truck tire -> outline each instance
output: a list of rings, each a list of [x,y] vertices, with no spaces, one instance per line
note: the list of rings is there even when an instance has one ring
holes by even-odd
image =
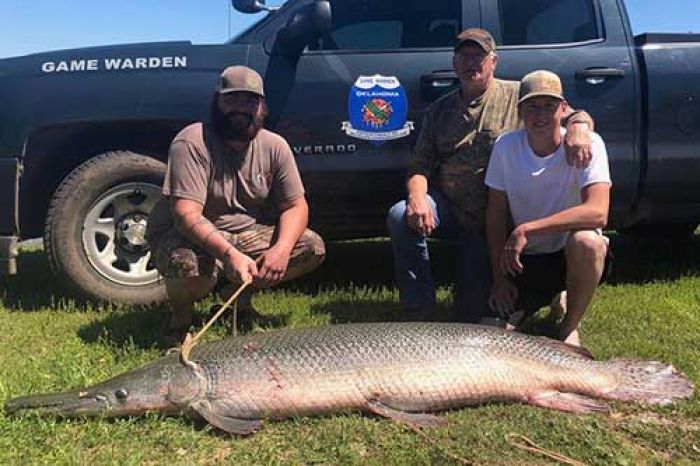
[[[136,304],[162,303],[167,297],[162,279],[155,268],[144,236],[148,217],[154,205],[161,197],[161,188],[165,173],[165,164],[153,158],[126,151],[113,151],[91,158],[76,168],[64,179],[51,200],[45,227],[44,248],[53,270],[69,284],[78,295],[106,301]]]

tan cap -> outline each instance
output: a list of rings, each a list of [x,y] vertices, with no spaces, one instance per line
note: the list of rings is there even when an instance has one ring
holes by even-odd
[[[221,73],[217,88],[218,94],[226,94],[234,92],[250,92],[258,95],[264,97],[263,81],[260,75],[255,71],[245,66],[232,66],[227,68]]]
[[[530,73],[523,77],[521,81],[519,96],[519,104],[528,99],[535,97],[544,96],[553,97],[564,101],[563,91],[561,81],[557,74],[546,70],[539,70]]]
[[[491,34],[486,30],[478,28],[471,28],[463,31],[457,36],[457,42],[454,47],[455,51],[468,42],[473,42],[480,46],[486,53],[492,53],[496,48],[496,44]]]

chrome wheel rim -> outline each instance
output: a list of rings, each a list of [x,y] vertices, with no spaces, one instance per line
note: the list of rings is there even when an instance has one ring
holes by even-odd
[[[83,248],[90,265],[103,277],[116,284],[127,286],[148,286],[160,280],[160,276],[151,258],[151,253],[145,238],[148,217],[154,205],[162,197],[160,187],[154,184],[134,182],[118,185],[101,195],[89,208],[83,223],[82,236]]]

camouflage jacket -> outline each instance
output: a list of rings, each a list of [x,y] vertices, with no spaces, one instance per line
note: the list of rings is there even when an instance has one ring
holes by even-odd
[[[408,164],[408,175],[421,174],[427,177],[432,189],[438,189],[451,203],[452,210],[460,226],[468,230],[484,231],[487,191],[484,181],[486,170],[494,142],[500,134],[519,128],[517,107],[519,82],[496,80],[483,95],[469,104],[463,103],[458,89],[435,101],[429,108],[423,120],[420,135]]]

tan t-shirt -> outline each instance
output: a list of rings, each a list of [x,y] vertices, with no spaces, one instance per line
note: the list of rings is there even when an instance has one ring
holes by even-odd
[[[304,195],[304,188],[290,147],[282,137],[262,128],[244,152],[237,153],[224,145],[223,141],[201,123],[195,123],[183,129],[175,138],[170,146],[168,166],[162,193],[167,197],[172,196],[197,201],[205,207],[203,213],[217,228],[236,233],[255,223],[275,224],[279,215],[279,206]],[[154,208],[149,222],[159,223],[163,220],[162,203]]]

